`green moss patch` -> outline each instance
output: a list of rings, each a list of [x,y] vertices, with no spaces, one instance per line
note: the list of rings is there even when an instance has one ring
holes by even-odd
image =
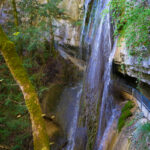
[[[132,101],[128,101],[122,109],[122,113],[128,110],[129,110],[134,107],[134,105]]]
[[[123,128],[125,124],[127,119],[132,116],[132,112],[130,111],[134,106],[133,102],[132,101],[128,101],[124,106],[122,109],[120,118],[119,119],[118,123],[118,127],[117,127],[119,132],[120,132],[122,128]]]

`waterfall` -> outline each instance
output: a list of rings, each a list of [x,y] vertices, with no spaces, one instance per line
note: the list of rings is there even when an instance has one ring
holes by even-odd
[[[86,22],[86,19],[88,11],[88,7],[91,0],[85,0],[85,4],[84,5],[85,9],[84,12],[84,16],[83,20],[81,33],[80,42],[80,46],[82,46],[82,42],[85,30],[84,32],[85,28]]]
[[[108,109],[111,108],[107,106],[109,105],[113,105],[113,97],[110,98],[108,103],[108,101],[106,101],[108,98],[110,82],[111,82],[111,72],[112,64],[116,48],[117,40],[116,40],[114,44],[113,50],[112,51],[109,57],[109,62],[108,62],[106,70],[104,75],[105,81],[104,89],[102,99],[101,107],[100,111],[99,126],[97,136],[97,146],[100,143],[102,143],[97,147],[99,147],[98,150],[103,150],[103,145],[104,147],[103,143],[105,143],[105,139],[106,139],[108,135],[109,129],[113,123],[114,120],[115,122],[116,117],[119,113],[118,114],[117,108],[113,108],[112,111],[112,115],[108,121],[107,122],[108,125],[107,126],[104,132],[103,136],[103,138],[101,133],[102,129],[102,125],[104,113],[104,110],[108,111],[110,110],[105,110],[108,108]],[[100,141],[100,139],[102,139],[101,142]],[[108,107],[107,108],[106,108],[104,107]]]
[[[80,97],[82,92],[82,88],[80,85],[79,88],[79,90],[76,96],[76,101],[74,107],[74,111],[72,121],[70,127],[69,132],[68,136],[69,135],[68,137],[69,143],[67,147],[67,150],[74,150],[75,142],[75,136],[77,125],[78,117],[80,102]],[[71,89],[74,90],[76,88],[78,88],[78,87],[76,87]]]
[[[84,48],[83,47],[84,43],[83,38],[84,40],[84,35],[86,27],[86,20],[88,12],[88,8],[90,7],[88,7],[90,2],[92,1],[90,0],[85,0],[84,8],[85,8],[84,12],[84,16],[81,30],[80,41],[80,56],[78,56],[82,59],[84,59]],[[85,60],[89,59],[88,58],[88,53],[90,52],[86,52]],[[88,51],[88,48],[86,48],[86,51]]]
[[[88,25],[87,30],[85,29],[86,34],[84,38],[84,42],[85,44],[89,44],[91,45],[91,49],[92,53],[89,62],[88,72],[90,72],[86,75],[88,76],[88,81],[92,89],[97,87],[97,81],[99,81],[99,78],[98,73],[99,75],[101,71],[100,67],[102,67],[103,62],[104,58],[100,59],[100,57],[106,57],[101,55],[105,54],[104,55],[110,56],[106,54],[110,54],[112,45],[111,47],[110,31],[111,33],[110,28],[109,15],[103,16],[101,14],[102,11],[108,8],[106,8],[109,1],[110,0],[100,0],[97,2],[97,6],[95,12],[93,11],[91,12],[95,14],[91,14],[90,20]],[[93,5],[93,9],[95,9],[95,5]],[[83,32],[82,34],[84,34]]]
[[[107,137],[112,124],[116,119],[118,115],[118,109],[114,99],[113,95],[110,90],[112,85],[111,78],[111,72],[113,59],[115,52],[117,40],[113,43],[112,36],[112,30],[110,14],[104,14],[105,9],[109,10],[109,4],[110,0],[94,0],[92,6],[90,16],[88,19],[88,24],[84,24],[88,16],[87,14],[90,2],[89,0],[85,1],[85,14],[83,22],[83,26],[81,34],[81,41],[83,46],[86,47],[87,53],[89,53],[87,48],[91,49],[91,53],[88,64],[86,76],[84,85],[83,96],[85,108],[84,114],[85,118],[85,123],[89,129],[93,128],[97,128],[95,124],[98,124],[97,130],[97,134],[95,138],[95,143],[93,147],[94,150],[103,150],[104,144]],[[93,127],[89,125],[93,124]]]

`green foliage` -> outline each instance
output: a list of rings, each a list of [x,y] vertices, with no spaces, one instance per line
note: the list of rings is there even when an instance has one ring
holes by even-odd
[[[141,124],[138,124],[138,125],[136,129],[133,133],[133,135],[131,141],[132,141],[131,143],[131,147],[133,147],[137,150],[142,150],[140,149],[149,150],[150,136],[150,123],[148,122],[144,124],[139,123]]]
[[[124,109],[124,113],[123,111],[120,117],[119,120],[124,120],[129,117],[133,115],[132,114],[129,109],[125,110]]]
[[[1,90],[0,99],[0,108],[1,106],[0,113],[0,144],[3,145],[10,145],[11,149],[18,150],[25,150],[29,143],[26,143],[26,141],[30,142],[31,140],[31,126],[28,113],[24,100],[22,93],[19,88],[19,87],[14,80],[7,67],[1,55],[0,56],[0,92]],[[31,72],[30,78],[35,86],[37,87],[37,91],[41,91],[39,93],[40,98],[41,98],[43,93],[46,89],[44,85],[41,86],[42,82],[40,80],[43,74],[42,73],[36,74],[38,73],[33,74],[30,70],[30,74]],[[32,69],[36,68],[34,62],[30,61],[32,67],[25,65],[26,69]],[[25,57],[23,61],[28,62]]]
[[[60,2],[60,0],[46,0],[49,1],[45,4],[41,4],[41,6],[39,3],[40,10],[39,8],[39,13],[42,17],[46,17],[51,18],[49,17],[55,18],[59,17],[58,18],[61,16],[62,18],[64,14],[63,15],[64,10],[57,7]]]
[[[118,131],[120,132],[124,125],[125,125],[127,118],[130,118],[128,117],[132,116],[132,114],[130,110],[134,107],[134,105],[132,101],[128,101],[122,109],[120,119],[119,117],[118,124]]]
[[[126,40],[126,44],[129,49],[130,49],[129,54],[129,55],[133,55],[138,54],[136,55],[143,57],[147,55],[145,54],[149,54],[150,45],[149,34],[150,20],[149,22],[150,11],[149,7],[146,1],[147,0],[141,0],[143,1],[139,2],[136,0],[127,1],[125,0],[112,0],[112,2],[110,4],[111,7],[113,20],[114,20],[116,25],[115,36],[122,33]],[[141,58],[139,61],[141,62]]]
[[[130,50],[128,50],[128,55],[131,56],[135,56],[136,55],[136,51]]]
[[[123,72],[124,74],[125,72],[125,65],[123,64],[121,64],[121,69]]]
[[[57,7],[60,1],[61,0],[47,0],[47,3],[41,3],[37,0],[31,1],[33,0],[22,0],[17,2],[18,9],[22,11],[19,11],[19,15],[20,23],[18,27],[11,26],[11,28],[9,32],[8,33],[11,40],[15,43],[17,50],[20,55],[33,56],[35,54],[35,50],[42,54],[41,56],[43,60],[49,56],[51,55],[49,50],[51,49],[50,44],[52,41],[54,44],[54,35],[53,33],[56,27],[51,22],[55,19],[53,18],[65,17],[64,13],[63,15],[63,10]]]
[[[43,96],[43,93],[49,88],[46,88],[49,77],[47,76],[45,77],[45,72],[50,71],[47,69],[51,69],[55,68],[55,61],[50,68],[47,68],[47,63],[50,56],[50,45],[51,37],[56,27],[52,23],[54,18],[64,17],[63,10],[58,8],[57,6],[61,0],[51,0],[47,2],[49,3],[42,4],[37,0],[19,0],[21,1],[16,1],[17,5],[18,14],[19,20],[19,26],[16,28],[13,23],[9,19],[9,24],[5,24],[5,28],[10,40],[14,42],[18,53],[22,60],[23,65],[27,70],[29,74],[29,77],[31,81],[36,88],[40,100]],[[13,150],[24,150],[28,149],[27,145],[28,146],[32,139],[31,132],[31,126],[27,109],[24,100],[22,93],[9,71],[1,55],[0,56],[0,116],[0,145],[8,145]],[[59,70],[55,69],[53,70],[56,72]],[[57,73],[51,75],[56,76]]]
[[[129,127],[133,125],[135,120],[132,120],[128,122],[126,126]]]
[[[122,109],[122,113],[123,113],[127,110],[129,110],[134,107],[134,105],[132,101],[128,101]]]
[[[144,133],[150,132],[150,123],[145,123],[145,124],[141,126],[140,130]]]
[[[123,128],[125,124],[125,120],[119,120],[118,127],[118,131],[120,132],[122,128]]]
[[[22,11],[20,12],[23,13],[19,15],[21,18],[26,17],[28,18],[29,16],[30,18],[32,14],[32,17],[34,16],[34,18],[32,18],[33,19],[35,19],[36,18],[38,14],[37,14],[39,6],[38,8],[38,1],[36,0],[21,0],[17,3],[18,5]],[[31,17],[30,19],[30,22],[31,20],[32,22]]]
[[[81,26],[82,24],[82,20],[78,20],[74,22],[73,25],[76,26]]]
[[[8,145],[9,147],[9,144],[12,148],[13,149],[20,150],[22,149],[23,150],[23,144],[20,146],[16,140],[20,135],[21,134],[24,139],[19,139],[24,143],[24,140],[25,140],[32,136],[31,135],[29,131],[30,127],[29,115],[28,117],[28,115],[26,105],[25,107],[23,96],[18,86],[9,72],[2,58],[2,56],[0,56],[0,76],[0,92],[1,90],[0,99],[0,108],[1,106],[0,113],[0,144]],[[28,134],[28,136],[25,135]],[[17,147],[19,148],[14,148]]]
[[[34,51],[42,51],[42,53],[46,51],[46,46],[44,42],[45,41],[44,32],[41,28],[42,28],[41,26],[35,27],[37,26],[28,26],[28,28],[23,28],[25,27],[20,25],[18,28],[19,34],[15,35],[14,34],[14,33],[9,36],[11,40],[15,43],[17,51],[20,55],[23,55],[23,53],[26,53],[26,55],[32,55],[36,52]]]
[[[128,51],[129,56],[133,56],[137,58],[137,65],[140,66],[143,60],[144,59],[148,58],[150,55],[150,37],[149,39],[150,31],[149,33],[150,25],[150,17],[149,19],[150,13],[150,8],[148,4],[147,0],[140,0],[142,1],[134,0],[129,0],[131,1],[123,0],[113,0],[110,2],[110,6],[112,13],[112,18],[115,25],[115,29],[114,36],[118,36],[119,35],[124,37]],[[139,89],[140,81],[140,77],[138,73],[138,82],[137,86]]]

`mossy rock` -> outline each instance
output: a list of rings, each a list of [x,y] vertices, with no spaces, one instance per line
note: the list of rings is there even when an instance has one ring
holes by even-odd
[[[124,106],[122,109],[120,119],[119,117],[118,124],[118,131],[120,132],[122,128],[123,128],[125,124],[127,119],[132,116],[132,112],[130,110],[134,107],[134,103],[132,101],[128,101]]]
[[[122,113],[126,111],[127,110],[129,110],[134,107],[134,103],[132,101],[128,101],[122,109]]]

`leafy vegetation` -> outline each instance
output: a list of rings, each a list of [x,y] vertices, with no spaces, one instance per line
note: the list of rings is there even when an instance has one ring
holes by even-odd
[[[119,117],[118,126],[118,131],[120,132],[124,125],[125,125],[127,118],[130,118],[128,117],[132,116],[132,114],[130,110],[134,107],[134,105],[132,101],[128,101],[124,106],[122,109],[120,119]]]
[[[150,10],[149,5],[148,5],[146,0],[141,0],[143,1],[139,2],[136,0],[127,1],[125,0],[112,0],[111,5],[112,14],[113,20],[114,20],[116,25],[116,29],[114,34],[115,36],[119,34],[123,35],[125,37],[126,41],[126,45],[128,48],[130,52],[130,56],[131,55],[136,53],[138,56],[143,56],[148,53],[149,53],[150,45],[149,34],[150,20],[149,15],[150,17]]]
[[[136,57],[137,62],[137,66],[140,66],[143,60],[149,57],[150,55],[150,16],[150,8],[147,0],[140,0],[142,1],[134,0],[129,0],[131,1],[123,0],[113,0],[110,2],[110,6],[112,14],[112,19],[115,26],[114,36],[117,36],[124,37],[126,44],[127,49],[128,51],[128,55]],[[139,71],[138,75],[137,84],[137,88],[140,88],[141,75],[142,75]]]
[[[17,52],[22,60],[24,66],[29,73],[29,77],[32,83],[35,87],[40,99],[43,97],[43,93],[47,90],[48,83],[57,78],[60,78],[55,74],[59,74],[58,62],[57,58],[52,57],[54,49],[54,42],[53,31],[55,30],[55,26],[52,23],[53,19],[63,14],[63,10],[60,10],[57,6],[60,0],[51,0],[44,4],[42,4],[35,0],[24,0],[18,1],[12,0],[12,11],[7,12],[13,14],[13,19],[10,14],[7,14],[11,16],[7,22],[3,26],[6,31],[8,36],[10,40],[14,42],[17,50]],[[18,86],[14,80],[8,69],[1,54],[0,57],[0,107],[1,105],[0,114],[0,145],[4,146],[8,146],[11,150],[22,150],[32,148],[32,140],[31,125],[28,112],[25,104],[23,96]],[[52,69],[50,75],[46,75],[49,73],[49,69]],[[50,65],[53,61],[53,67]]]
[[[133,132],[133,136],[131,140],[132,140],[131,147],[133,147],[137,150],[142,150],[140,149],[149,150],[150,142],[150,123],[148,122],[143,124],[140,123],[137,127],[135,131]]]
[[[32,136],[31,135],[31,128],[28,114],[27,109],[24,102],[22,93],[21,92],[18,86],[15,82],[13,78],[9,72],[3,59],[1,55],[0,56],[0,75],[1,73],[0,80],[0,93],[1,91],[0,98],[0,107],[1,105],[0,114],[0,144],[9,146],[12,150],[22,149],[27,146],[26,143],[27,141],[31,140]],[[21,137],[19,136],[22,135]]]
[[[36,150],[40,149],[39,150],[43,149],[43,147],[47,150],[49,149],[49,140],[46,131],[45,127],[44,120],[42,117],[42,112],[40,106],[39,100],[35,89],[33,85],[29,79],[27,72],[24,67],[23,68],[22,62],[17,53],[15,47],[14,43],[8,39],[6,34],[3,31],[2,27],[0,25],[0,50],[4,59],[5,59],[6,64],[8,67],[10,72],[20,88],[24,96],[25,103],[27,108],[30,115],[30,119],[32,123],[33,139],[34,147]],[[38,135],[37,133],[38,131]]]
[[[133,108],[133,106],[134,106],[132,101],[128,101],[122,109],[122,113],[123,113],[127,110],[131,110],[129,109]]]
[[[61,0],[47,0],[47,3],[41,3],[37,0],[31,1],[33,0],[25,0],[17,1],[13,0],[14,5],[17,6],[17,10],[13,8],[13,11],[9,13],[14,14],[13,18],[18,21],[14,21],[10,19],[6,25],[5,23],[5,26],[7,33],[12,41],[15,43],[17,50],[18,51],[20,55],[24,55],[25,52],[27,56],[28,55],[33,56],[35,53],[35,51],[39,51],[39,53],[42,53],[41,57],[46,57],[49,55],[55,55],[54,34],[56,27],[53,23],[54,19],[61,18],[59,17],[64,18],[66,17],[63,12],[63,9],[61,9],[57,7],[60,1]],[[43,60],[46,58],[40,58]]]

